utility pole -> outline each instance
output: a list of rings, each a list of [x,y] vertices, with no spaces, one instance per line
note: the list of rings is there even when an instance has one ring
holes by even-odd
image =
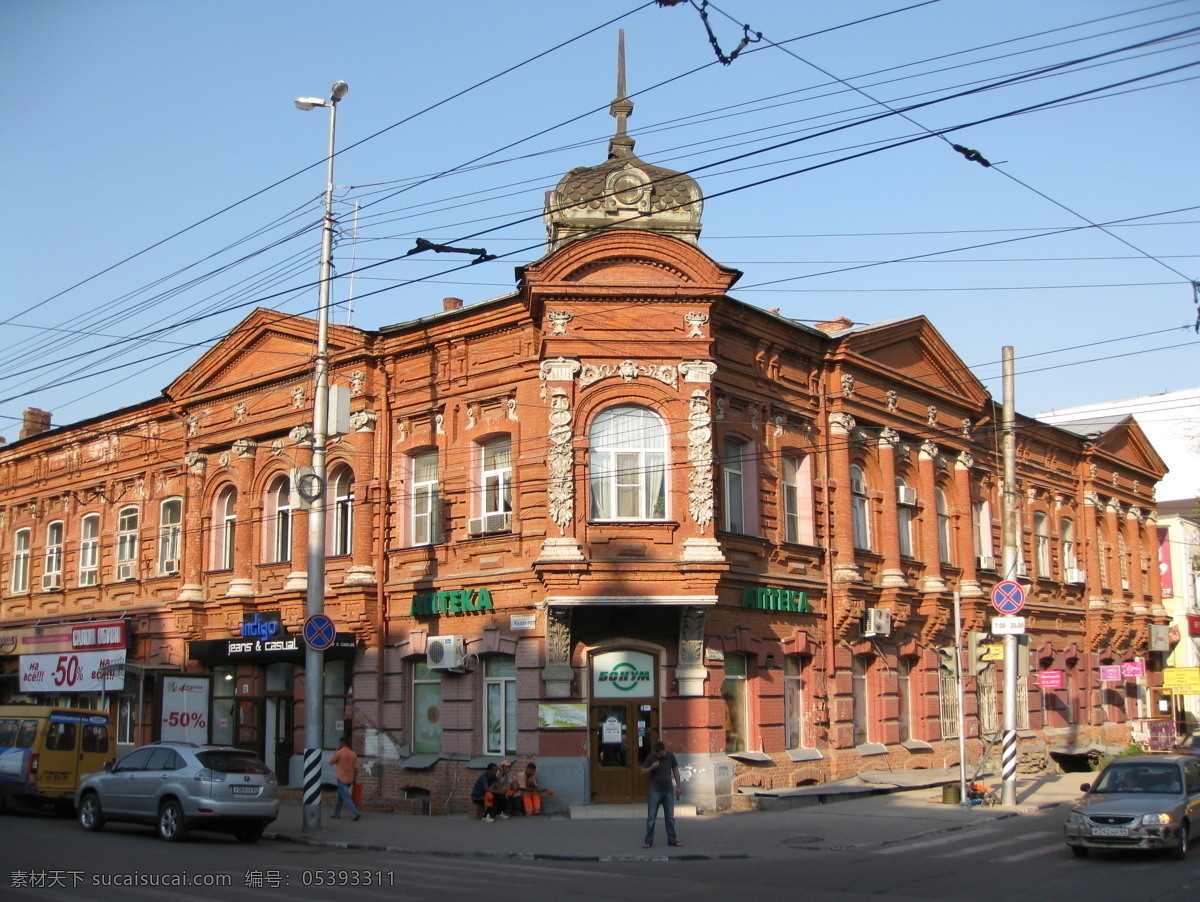
[[[1003,381],[1002,434],[1002,515],[1003,571],[1005,580],[1015,581],[1017,577],[1017,564],[1019,557],[1017,519],[1015,407],[1014,396],[1015,381],[1013,347],[1005,346],[1002,350]],[[1007,806],[1016,805],[1017,726],[1018,650],[1018,635],[1006,634],[1004,638],[1004,707],[1002,753],[1002,804]]]
[[[308,111],[318,106],[330,109],[326,184],[320,267],[317,350],[315,355],[312,439],[312,476],[304,495],[309,502],[307,560],[306,617],[323,614],[325,582],[326,532],[326,445],[329,412],[328,365],[328,339],[330,284],[332,277],[334,163],[337,104],[348,91],[347,83],[339,81],[333,85],[329,102],[318,98],[300,98],[295,101],[297,108]],[[305,745],[303,775],[303,832],[319,831],[321,824],[320,787],[324,724],[324,653],[308,643],[305,655]]]

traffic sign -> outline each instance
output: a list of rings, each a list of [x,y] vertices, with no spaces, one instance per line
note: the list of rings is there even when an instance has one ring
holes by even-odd
[[[991,631],[993,635],[1023,635],[1025,632],[1025,618],[1021,617],[994,617],[991,622],[992,626]]]
[[[303,628],[303,636],[309,647],[317,651],[323,651],[331,647],[336,639],[336,628],[331,618],[324,614],[315,614],[306,619]]]
[[[1001,615],[1015,615],[1023,608],[1025,601],[1025,589],[1018,583],[1011,580],[1005,580],[996,584],[991,591],[991,601],[993,606]]]

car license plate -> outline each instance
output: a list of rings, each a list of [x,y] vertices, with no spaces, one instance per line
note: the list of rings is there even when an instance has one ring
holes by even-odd
[[[237,785],[231,787],[232,793],[236,795],[257,795],[259,792],[259,787],[253,786],[235,786]]]
[[[1092,832],[1094,836],[1124,837],[1129,835],[1129,828],[1125,827],[1103,826],[1098,826],[1093,828]]]

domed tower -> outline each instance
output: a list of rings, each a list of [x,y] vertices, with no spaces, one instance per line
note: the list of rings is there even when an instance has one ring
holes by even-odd
[[[619,31],[617,96],[610,106],[610,113],[616,120],[616,133],[609,142],[608,159],[598,166],[574,168],[562,178],[554,190],[547,192],[544,217],[547,233],[547,253],[551,252],[576,239],[613,228],[643,229],[673,236],[697,246],[701,228],[702,194],[696,181],[688,175],[644,162],[633,153],[634,140],[626,134],[626,122],[633,110],[633,104],[626,95],[625,76],[624,33]]]

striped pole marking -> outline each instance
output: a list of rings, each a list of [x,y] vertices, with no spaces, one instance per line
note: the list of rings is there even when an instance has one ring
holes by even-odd
[[[304,753],[303,782],[303,802],[305,806],[319,806],[320,802],[321,749],[315,749],[305,748]]]

